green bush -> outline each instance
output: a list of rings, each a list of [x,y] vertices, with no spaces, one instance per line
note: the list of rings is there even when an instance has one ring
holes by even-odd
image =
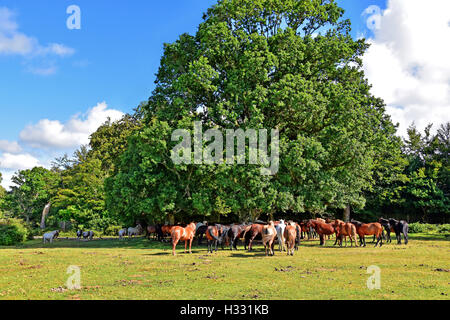
[[[438,232],[441,233],[450,233],[450,224],[442,224],[444,225],[439,225],[438,228]]]
[[[119,231],[124,228],[121,226],[111,225],[106,228],[103,233],[106,236],[117,236]]]
[[[9,219],[5,220],[0,220],[0,245],[7,246],[15,245],[26,241],[28,237],[29,232],[23,221],[16,219]]]
[[[413,223],[409,224],[409,233],[433,233],[438,232],[438,225],[429,224],[417,223]]]

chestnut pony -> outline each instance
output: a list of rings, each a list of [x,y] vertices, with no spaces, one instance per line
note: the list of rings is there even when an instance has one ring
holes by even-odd
[[[284,231],[284,237],[286,242],[287,250],[287,254],[293,256],[296,247],[297,233],[300,230],[299,227],[294,224],[289,223],[286,227]]]
[[[355,225],[358,236],[359,234],[360,241],[360,245],[365,247],[366,246],[365,237],[367,235],[375,235],[377,239],[377,241],[375,245],[376,248],[380,242],[380,248],[382,245],[382,238],[383,228],[381,224],[379,223],[370,223],[366,224],[352,219],[351,223]]]
[[[353,245],[353,241],[355,241],[355,246],[357,246],[357,234],[355,225],[351,223],[346,223],[340,220],[335,220],[333,224],[335,228],[336,232],[336,244],[339,239],[339,244],[341,248],[342,246],[342,237],[345,237],[346,246],[347,246],[347,242],[346,238],[347,236],[350,238],[351,244],[351,248]]]
[[[277,235],[277,232],[273,221],[270,221],[268,225],[264,225],[263,228],[262,232],[263,244],[265,248],[265,251],[267,257],[268,253],[273,256],[274,254],[274,241]]]
[[[314,228],[317,233],[319,234],[320,240],[320,245],[325,245],[325,236],[331,235],[335,233],[335,230],[333,226],[324,222],[318,221],[317,219],[315,220],[309,220],[307,224],[308,229],[310,227]]]
[[[174,257],[176,255],[175,251],[176,245],[177,245],[179,241],[185,241],[185,253],[187,253],[187,244],[189,240],[189,253],[192,253],[191,248],[196,229],[196,224],[194,223],[190,223],[189,225],[185,227],[175,226],[171,228],[171,233],[173,248],[173,253]]]
[[[253,242],[258,235],[262,235],[262,233],[264,225],[262,224],[253,224],[250,226],[246,227],[246,229],[244,235],[245,242],[244,245],[244,249],[246,250],[248,244],[248,250],[251,251]]]

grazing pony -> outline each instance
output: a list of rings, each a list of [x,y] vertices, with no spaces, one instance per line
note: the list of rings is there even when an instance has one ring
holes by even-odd
[[[76,234],[77,234],[77,239],[80,240],[81,240],[82,234],[83,236],[83,231],[82,230],[78,230]]]
[[[218,243],[222,243],[221,232],[220,227],[216,226],[209,226],[205,234],[208,241],[208,253],[213,253],[213,245],[215,245],[215,250],[217,253],[217,247]]]
[[[274,254],[274,249],[273,249],[275,237],[277,236],[277,232],[273,221],[270,221],[268,225],[264,225],[263,227],[262,234],[263,244],[265,248],[266,257],[269,254],[273,256]]]
[[[94,232],[92,231],[85,231],[87,232],[83,232],[83,238],[86,239],[92,240],[94,236]]]
[[[251,251],[253,242],[258,235],[262,235],[263,227],[266,225],[259,223],[255,224],[253,224],[247,227],[245,232],[244,235],[245,240],[244,249],[246,250],[248,244],[248,251]]]
[[[284,232],[284,236],[287,247],[287,254],[293,256],[296,248],[296,241],[298,234],[299,227],[294,224],[288,224],[285,229]]]
[[[366,245],[365,236],[368,235],[375,235],[377,240],[375,247],[377,247],[379,243],[381,248],[382,244],[382,238],[383,228],[380,223],[371,223],[365,224],[358,221],[351,219],[351,223],[355,225],[358,236],[359,234],[360,241],[360,245],[365,247]]]
[[[406,246],[408,243],[408,238],[409,226],[407,222],[402,220],[401,221],[397,221],[397,220],[391,218],[390,220],[389,218],[389,223],[391,226],[396,235],[397,243],[401,245],[401,234],[403,234]]]
[[[176,254],[175,250],[177,245],[179,241],[185,241],[185,253],[187,253],[187,244],[189,240],[189,253],[192,253],[191,248],[196,229],[196,224],[194,223],[190,223],[189,225],[185,227],[177,226],[171,227],[171,234],[173,249],[173,253],[174,257]]]
[[[279,251],[281,252],[286,250],[285,243],[285,239],[284,234],[286,226],[285,222],[284,220],[280,220],[280,221],[275,227],[277,234],[278,241],[279,247]]]
[[[128,236],[129,238],[133,236],[138,236],[143,230],[141,225],[139,224],[134,228],[132,227],[128,228],[127,233],[128,231]]]
[[[314,220],[309,220],[307,224],[307,227],[312,227],[319,235],[320,241],[320,245],[325,245],[325,236],[331,235],[336,232],[335,231],[334,227],[331,225],[324,222],[318,221],[318,219]]]
[[[51,243],[52,243],[54,239],[56,239],[59,235],[59,231],[57,230],[55,231],[49,232],[44,234],[43,237],[43,241],[44,245],[47,241]]]
[[[126,228],[124,229],[119,230],[118,234],[119,236],[119,240],[120,240],[125,236],[126,236],[128,231]]]

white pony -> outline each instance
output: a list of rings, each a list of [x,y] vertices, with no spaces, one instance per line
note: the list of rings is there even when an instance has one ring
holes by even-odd
[[[125,229],[121,229],[118,234],[119,234],[119,240],[123,238],[123,237],[127,235],[128,231],[126,228]]]
[[[278,241],[279,245],[279,252],[286,251],[286,248],[284,234],[286,226],[285,222],[284,220],[280,220],[280,222],[275,228],[277,232]]]
[[[139,235],[142,231],[142,226],[140,225],[138,225],[134,228],[130,227],[129,229],[128,227],[128,236],[130,237]]]
[[[94,232],[92,231],[85,231],[87,232],[83,232],[83,238],[85,239],[89,238],[89,240],[92,240],[94,235]]]
[[[43,237],[43,243],[45,244],[47,241],[51,243],[52,243],[54,238],[55,240],[59,235],[59,231],[56,230],[56,231],[49,232],[44,234]]]

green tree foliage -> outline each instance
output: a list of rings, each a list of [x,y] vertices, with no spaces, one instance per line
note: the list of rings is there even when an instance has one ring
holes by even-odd
[[[395,145],[395,128],[386,113],[383,101],[369,94],[370,87],[361,68],[361,57],[369,45],[363,40],[353,40],[350,35],[350,21],[342,19],[343,11],[334,1],[256,0],[222,0],[208,10],[195,36],[184,34],[174,43],[165,45],[154,92],[142,110],[145,117],[143,128],[130,139],[128,148],[122,156],[117,175],[107,183],[108,207],[118,213],[123,212],[131,219],[147,214],[156,219],[174,215],[185,221],[197,215],[208,216],[226,215],[230,212],[253,219],[263,214],[271,215],[279,211],[310,212],[319,213],[331,208],[344,208],[349,204],[361,208],[365,202],[363,191],[371,187],[374,179],[373,172],[380,163],[379,154],[388,154]],[[174,165],[170,159],[170,151],[176,143],[171,141],[171,134],[176,128],[191,129],[195,120],[202,121],[204,128],[231,129],[278,129],[280,133],[280,168],[275,176],[262,176],[258,166],[194,165]]]
[[[50,170],[40,167],[36,167],[30,170],[24,170],[17,172],[12,178],[13,186],[6,197],[7,205],[7,210],[11,212],[14,217],[22,219],[34,226],[38,226],[41,220],[42,211],[46,204],[49,203],[56,191],[60,180],[58,174]]]
[[[104,230],[111,224],[115,224],[117,220],[113,220],[105,206],[105,179],[114,171],[115,165],[120,158],[121,153],[127,148],[127,139],[135,129],[139,127],[138,118],[126,115],[121,119],[115,122],[108,121],[101,126],[91,135],[90,144],[79,148],[74,154],[73,159],[67,156],[57,159],[54,163],[54,169],[61,175],[61,184],[55,196],[52,200],[54,210],[59,220],[68,221],[98,230]]]
[[[2,179],[2,175],[0,172],[0,218],[2,218],[4,217],[5,201],[6,191],[1,185]]]

